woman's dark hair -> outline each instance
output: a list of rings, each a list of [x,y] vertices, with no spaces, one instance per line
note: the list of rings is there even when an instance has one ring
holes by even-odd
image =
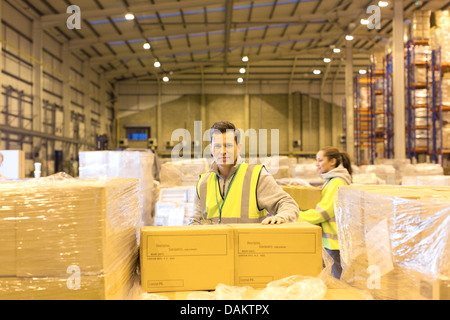
[[[226,133],[228,129],[229,131],[233,130],[236,143],[238,144],[240,139],[240,131],[236,129],[235,125],[232,123],[228,121],[218,121],[220,122],[215,122],[212,126],[210,132],[210,140],[212,143],[212,135],[220,132],[221,133]]]
[[[352,171],[351,162],[350,158],[347,152],[341,152],[335,147],[331,146],[327,146],[320,149],[320,151],[322,151],[324,156],[328,158],[329,161],[333,159],[336,159],[336,167],[340,165],[341,164],[346,168],[350,175],[352,175]]]

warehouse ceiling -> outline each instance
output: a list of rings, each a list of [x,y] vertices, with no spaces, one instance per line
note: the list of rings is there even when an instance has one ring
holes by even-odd
[[[292,81],[342,81],[344,77],[346,35],[350,32],[355,37],[352,41],[354,70],[368,68],[370,52],[383,50],[392,33],[393,4],[391,0],[388,6],[380,9],[381,29],[371,29],[360,23],[360,19],[368,19],[372,13],[366,13],[367,7],[378,2],[373,0],[245,0],[82,0],[71,2],[67,0],[7,0],[13,5],[32,16],[39,16],[44,30],[62,42],[68,42],[71,52],[84,60],[89,59],[92,68],[105,74],[106,78],[114,83],[127,80],[160,81],[166,76],[173,82],[183,84],[193,83],[216,84],[231,82],[235,83],[238,77],[250,83],[288,83]],[[449,7],[449,1],[430,0],[426,1],[404,1],[404,20],[411,19],[412,13],[416,9],[440,10]],[[65,25],[70,13],[65,12],[70,4],[79,5],[81,17],[81,28],[71,30]],[[125,13],[133,13],[134,19],[128,21],[125,17]],[[332,48],[341,48],[341,53],[333,53]],[[144,49],[144,43],[150,43],[150,49]],[[324,63],[323,58],[330,58],[332,62]],[[320,70],[321,74],[313,74],[314,69]],[[248,62],[242,61],[244,56],[248,57]],[[161,64],[155,68],[156,60]],[[241,68],[245,68],[245,73],[241,73]]]

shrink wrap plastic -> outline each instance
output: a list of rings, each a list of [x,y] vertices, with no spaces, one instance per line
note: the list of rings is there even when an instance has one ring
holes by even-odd
[[[270,282],[262,289],[255,289],[249,286],[231,286],[223,284],[218,284],[214,292],[202,291],[192,292],[186,295],[186,300],[316,300],[327,299],[327,292],[331,289],[339,289],[346,292],[348,296],[356,297],[365,300],[373,300],[372,296],[367,290],[355,288],[342,281],[335,278],[331,275],[331,270],[333,263],[332,259],[324,249],[322,253],[324,261],[324,268],[320,274],[316,277],[294,275]]]
[[[406,176],[402,177],[402,185],[404,186],[408,185],[419,186],[449,186],[450,188],[450,176],[438,175],[430,175],[428,176]]]
[[[153,224],[154,210],[156,199],[154,188],[154,176],[153,172],[154,168],[155,156],[153,152],[147,151],[84,151],[79,153],[80,163],[80,178],[87,179],[92,179],[112,177],[117,177],[139,179],[139,193],[141,216],[141,225],[147,226]]]
[[[182,187],[178,186],[179,187],[164,187],[159,189],[159,200],[156,202],[155,209],[154,226],[190,225],[195,212],[195,208],[196,186],[186,186]]]
[[[208,171],[209,169],[209,165],[207,159],[201,158],[203,159],[194,159],[188,160],[172,161],[166,162],[161,165],[160,178],[161,183],[161,187],[188,186],[195,186],[197,183],[200,175]]]
[[[139,196],[139,183],[137,179],[116,178],[96,180],[76,179],[61,173],[49,177],[17,182],[5,182],[0,184],[0,299],[119,299],[127,297],[136,279],[138,248],[136,229],[139,224],[140,211]]]
[[[354,287],[368,290],[377,299],[449,299],[450,253],[450,188],[446,187],[356,186],[346,186],[338,188],[335,204],[336,220],[343,271],[341,279]]]

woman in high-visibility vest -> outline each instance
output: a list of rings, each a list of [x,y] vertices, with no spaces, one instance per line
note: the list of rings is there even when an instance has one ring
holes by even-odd
[[[348,185],[352,183],[352,171],[350,158],[346,152],[340,152],[337,148],[329,146],[320,149],[316,156],[317,163],[316,164],[319,174],[326,180],[321,190],[321,197],[319,202],[315,208],[299,212],[299,221],[306,221],[313,224],[322,226],[322,245],[333,259],[334,263],[332,267],[333,276],[339,279],[342,272],[335,216],[334,207],[334,201],[336,192],[341,185]]]

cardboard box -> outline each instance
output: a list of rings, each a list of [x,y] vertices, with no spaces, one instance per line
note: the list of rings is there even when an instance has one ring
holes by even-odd
[[[322,258],[321,227],[304,222],[298,223],[289,223],[278,225],[265,226],[260,224],[234,224],[230,225],[233,229],[234,233],[235,251],[235,285],[240,286],[251,286],[255,288],[265,287],[269,282],[293,275],[318,276],[322,268]]]
[[[321,228],[305,222],[266,226],[259,224],[242,224],[187,226],[141,227],[141,267],[142,285],[145,292],[183,291],[198,290],[214,290],[219,283],[240,286],[251,286],[255,288],[265,287],[268,282],[297,274],[308,276],[317,276],[322,269]]]
[[[0,278],[0,300],[102,300],[109,299],[107,300],[122,299],[127,296],[132,286],[125,286],[108,285],[114,283],[108,280],[106,276],[102,275],[94,276],[81,276],[77,284],[70,284],[71,279],[67,277],[12,277]]]
[[[341,279],[356,287],[364,289],[368,288],[376,299],[422,299],[436,296],[435,292],[439,286],[434,284],[434,280],[426,282],[422,279],[435,279],[438,274],[446,272],[445,260],[448,252],[448,211],[450,200],[450,187],[435,187],[367,186],[358,186],[354,185],[342,188],[338,191],[336,205],[338,209],[337,222],[342,264],[345,270]],[[422,292],[428,292],[425,296]]]
[[[234,279],[233,229],[226,225],[201,225],[199,226],[157,226],[141,227],[141,244],[140,249],[141,279],[143,290],[147,292],[206,290],[214,290],[218,283],[233,285]]]
[[[0,174],[4,176],[9,180],[24,179],[25,177],[25,152],[21,150],[0,150],[0,153],[3,154],[3,162],[0,168]]]
[[[431,300],[450,300],[450,277],[440,276],[437,280],[428,279],[424,278],[419,280],[420,284],[420,294],[425,298]]]
[[[7,199],[8,197],[4,195],[0,195],[0,264],[0,277],[6,276],[10,276],[15,275],[16,247],[16,235],[15,228],[16,224],[15,215],[15,208],[13,202]]]
[[[87,180],[71,179],[60,181],[35,180],[22,182],[5,182],[0,185],[0,200],[5,196],[9,200],[2,202],[0,209],[0,294],[22,297],[33,296],[32,292],[38,287],[43,299],[64,299],[66,287],[61,287],[57,280],[66,281],[72,276],[71,270],[75,267],[82,280],[87,280],[91,277],[101,277],[103,285],[95,284],[92,290],[106,297],[117,296],[111,292],[118,292],[130,283],[137,266],[138,246],[136,235],[136,229],[139,219],[138,179]]]
[[[320,188],[304,186],[292,185],[286,185],[282,186],[283,190],[289,194],[296,202],[301,210],[314,209],[317,204],[320,200]]]

